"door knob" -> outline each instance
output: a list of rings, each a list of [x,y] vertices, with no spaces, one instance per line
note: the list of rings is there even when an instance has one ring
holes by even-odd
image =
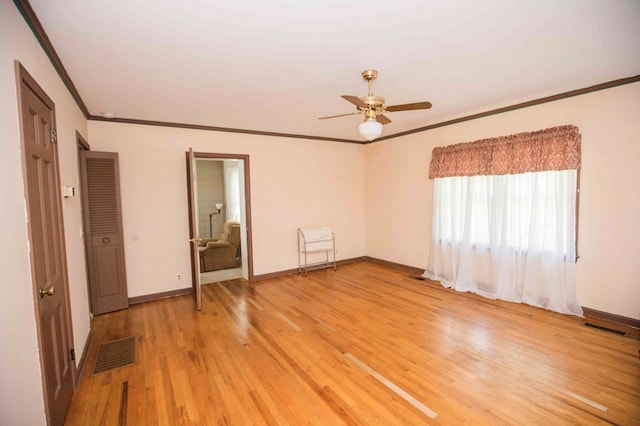
[[[39,294],[40,298],[43,298],[46,294],[47,296],[51,296],[55,295],[55,287],[53,286],[51,286],[45,289],[39,289]]]
[[[194,243],[194,242],[199,244],[202,240],[202,238],[192,238],[188,240],[189,242]]]

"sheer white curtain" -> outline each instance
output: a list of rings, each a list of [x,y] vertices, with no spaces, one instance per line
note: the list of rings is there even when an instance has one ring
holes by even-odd
[[[225,193],[226,215],[226,220],[239,221],[241,220],[240,191],[240,173],[238,161],[224,161],[224,173]]]
[[[575,293],[575,264],[576,196],[577,170],[561,170],[494,176],[465,176],[436,178],[434,184],[433,236],[430,261],[425,275],[459,291],[470,291],[487,297],[525,303],[563,313],[583,315]]]

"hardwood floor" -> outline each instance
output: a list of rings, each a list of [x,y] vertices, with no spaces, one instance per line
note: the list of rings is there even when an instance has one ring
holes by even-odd
[[[279,424],[454,424],[607,424],[640,425],[640,342],[637,331],[626,337],[584,326],[584,318],[565,316],[529,306],[491,300],[447,290],[435,283],[410,279],[405,272],[372,263],[363,262],[310,273],[308,277],[289,276],[257,283],[253,290],[242,279],[203,286],[203,311],[196,312],[192,296],[181,296],[133,306],[127,310],[95,317],[87,364],[67,418],[67,425]],[[134,335],[137,339],[137,364],[91,376],[98,343]]]

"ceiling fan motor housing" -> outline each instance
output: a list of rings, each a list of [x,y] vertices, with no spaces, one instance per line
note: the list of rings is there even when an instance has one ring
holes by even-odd
[[[319,118],[322,119],[333,118],[351,115],[362,114],[365,116],[365,122],[377,121],[383,125],[391,123],[391,120],[384,115],[385,112],[404,111],[431,108],[431,103],[426,101],[407,104],[395,105],[387,107],[383,97],[372,94],[372,84],[378,75],[378,70],[366,70],[361,73],[363,79],[368,83],[368,94],[363,97],[359,97],[351,95],[342,95],[341,97],[352,104],[355,105],[357,112],[348,114],[342,114]]]
[[[364,103],[371,107],[380,107],[384,106],[384,98],[383,98],[379,96],[372,95],[371,95],[360,98]]]
[[[365,107],[359,107],[360,110],[365,113],[366,118],[375,118],[375,116],[381,114],[385,111],[384,106],[384,98],[380,96],[373,95],[372,90],[372,82],[377,78],[378,74],[378,70],[364,70],[362,74],[363,79],[368,82],[368,95],[359,99],[367,106]]]

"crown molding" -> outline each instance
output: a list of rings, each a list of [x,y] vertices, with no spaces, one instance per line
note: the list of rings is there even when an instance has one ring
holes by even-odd
[[[272,132],[244,129],[231,128],[203,125],[160,121],[124,118],[108,118],[92,115],[87,119],[95,121],[113,122],[131,124],[168,127],[180,128],[210,131],[235,133],[277,137],[316,140],[357,144],[365,145],[365,141],[360,141],[348,139],[326,137],[307,135]]]
[[[79,108],[88,120],[90,114],[86,105],[82,99],[70,76],[67,72],[62,62],[44,29],[31,6],[28,0],[14,0],[14,3],[21,14],[37,40],[50,60],[54,68],[69,91]]]
[[[615,80],[557,94],[500,108],[499,108],[437,123],[407,131],[397,133],[379,138],[373,141],[373,143],[398,137],[464,122],[529,107],[590,93],[640,81],[640,75]]]
[[[192,124],[146,120],[123,118],[108,119],[103,117],[90,114],[86,105],[80,95],[28,0],[14,0],[14,3],[30,28],[75,101],[87,120],[180,128],[211,131],[279,137],[359,144],[364,145],[379,142],[450,125],[516,110],[611,88],[640,81],[640,75],[615,80],[591,86],[504,107],[461,117],[381,137],[373,141],[365,141],[317,136],[251,130]]]

